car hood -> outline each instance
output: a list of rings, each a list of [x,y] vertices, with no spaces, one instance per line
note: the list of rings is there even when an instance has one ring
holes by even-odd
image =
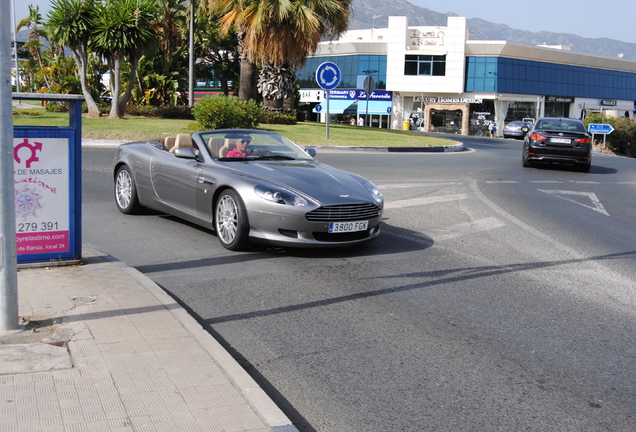
[[[364,179],[351,173],[337,169],[317,161],[246,161],[244,162],[231,162],[232,167],[257,180],[261,180],[273,183],[279,186],[297,191],[318,201],[322,205],[327,205],[357,202],[373,202],[369,193],[363,185]]]

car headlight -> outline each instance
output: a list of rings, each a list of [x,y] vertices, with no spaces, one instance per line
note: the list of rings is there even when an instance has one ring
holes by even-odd
[[[382,205],[384,200],[382,194],[378,188],[372,182],[368,181],[366,181],[363,185],[367,190],[370,194],[373,199],[378,206]]]
[[[304,206],[308,205],[308,201],[304,198],[286,189],[270,185],[259,185],[255,187],[255,191],[258,196],[268,201],[279,204],[297,206]]]

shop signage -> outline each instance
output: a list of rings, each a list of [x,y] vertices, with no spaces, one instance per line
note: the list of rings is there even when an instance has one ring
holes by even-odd
[[[573,103],[575,98],[571,97],[559,96],[554,96],[546,95],[545,98],[546,102],[557,103]]]
[[[600,103],[603,106],[617,106],[617,100],[601,100]]]
[[[424,97],[420,100],[425,103],[454,103],[452,104],[460,103],[464,104],[479,103],[479,104],[483,103],[483,99],[479,98],[451,97]]]
[[[418,29],[413,29],[409,29],[410,34],[409,37],[409,45],[418,49],[421,47],[435,47],[444,46],[444,37],[445,35],[443,31],[422,31]]]
[[[356,89],[350,89],[346,90],[345,89],[341,90],[329,90],[329,96],[331,99],[346,100],[350,100],[367,99],[367,94],[364,90]],[[374,90],[368,97],[368,101],[392,101],[392,92],[384,90]],[[325,98],[327,93],[325,90]]]

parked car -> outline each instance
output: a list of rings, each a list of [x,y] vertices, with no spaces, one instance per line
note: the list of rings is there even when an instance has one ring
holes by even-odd
[[[504,125],[503,130],[503,138],[512,138],[523,139],[528,131],[532,128],[532,123],[520,121],[513,121]]]
[[[125,214],[135,214],[149,208],[170,214],[214,230],[222,245],[229,250],[246,249],[252,242],[295,247],[348,246],[371,240],[379,236],[384,202],[382,194],[374,184],[361,176],[331,167],[314,159],[315,149],[304,150],[283,136],[268,131],[241,129],[204,131],[156,140],[123,144],[117,149],[114,162],[115,200],[118,209]]]
[[[583,172],[589,172],[591,167],[592,147],[590,138],[582,121],[577,119],[567,118],[546,117],[538,119],[531,130],[526,136],[523,147],[522,162],[524,167],[530,167],[537,163],[556,163],[573,165]]]

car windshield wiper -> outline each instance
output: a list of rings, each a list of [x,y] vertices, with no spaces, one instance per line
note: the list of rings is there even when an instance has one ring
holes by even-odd
[[[257,160],[295,160],[295,158],[289,156],[281,155],[262,155],[254,158]]]
[[[249,160],[252,158],[246,157],[222,157],[217,159],[220,161],[244,161]]]

